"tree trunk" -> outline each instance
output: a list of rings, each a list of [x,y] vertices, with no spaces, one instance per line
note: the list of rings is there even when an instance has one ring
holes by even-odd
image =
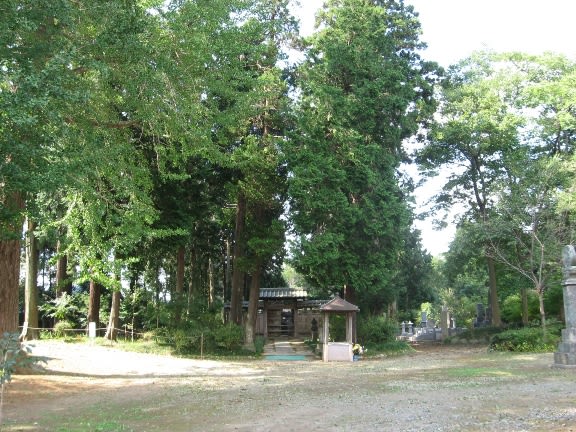
[[[395,300],[390,304],[388,306],[388,319],[393,319],[396,317],[397,313],[397,301]]]
[[[96,322],[96,328],[98,328],[100,323],[100,313],[99,315],[100,307],[101,285],[91,279],[90,284],[89,306],[88,317],[88,322]]]
[[[208,258],[208,281],[209,285],[208,302],[208,306],[212,306],[215,300],[216,293],[215,290],[215,278],[213,266],[212,258]]]
[[[544,301],[544,287],[540,283],[536,286],[539,300],[539,310],[541,319],[541,323],[543,335],[543,342],[546,343],[548,338],[547,334],[546,317]]]
[[[198,281],[197,273],[199,273],[197,255],[195,247],[192,247],[190,251],[189,272],[188,292],[187,301],[187,316],[189,316],[191,312],[191,305],[195,300],[198,289],[197,285]]]
[[[184,246],[179,246],[177,253],[177,262],[176,283],[174,300],[175,304],[175,312],[174,321],[176,326],[180,325],[181,320],[184,285],[185,263],[184,261],[185,257],[185,250]]]
[[[253,272],[250,287],[248,308],[248,312],[245,327],[245,347],[248,349],[254,350],[255,348],[254,344],[258,312],[258,308],[260,288],[261,268],[261,264],[260,260],[257,260],[255,272]]]
[[[106,339],[116,341],[119,325],[119,312],[120,308],[121,294],[119,290],[115,290],[112,294],[112,302],[110,315],[107,330],[105,336]]]
[[[18,332],[18,313],[19,291],[20,263],[20,240],[22,229],[21,218],[17,216],[12,223],[8,223],[6,228],[6,233],[0,233],[0,337],[6,332],[14,333]],[[20,213],[24,207],[23,201],[19,193],[11,193],[2,204],[8,209],[12,209],[15,213]]]
[[[528,326],[529,322],[529,318],[528,297],[528,291],[525,286],[522,286],[521,291],[521,308],[522,322],[524,327]]]
[[[490,302],[492,318],[492,325],[495,327],[500,327],[502,325],[497,292],[496,274],[495,267],[495,263],[492,257],[487,257],[487,262],[489,278],[489,284]]]
[[[38,339],[38,289],[37,285],[38,273],[38,253],[37,240],[34,233],[36,227],[36,223],[28,218],[27,223],[26,250],[26,278],[25,283],[24,310],[25,314],[24,323],[20,338],[22,340],[31,340]]]
[[[57,262],[56,275],[56,297],[60,297],[63,293],[72,294],[72,285],[71,281],[67,272],[67,255],[64,254],[59,257]],[[57,252],[58,256],[61,253],[62,245],[60,240],[58,240],[57,245]]]
[[[233,266],[232,283],[230,307],[230,321],[236,324],[240,324],[242,319],[242,295],[243,289],[244,273],[241,268],[240,262],[243,255],[244,246],[243,241],[245,225],[246,209],[246,198],[241,192],[238,196],[236,217],[235,238],[234,247]]]
[[[230,239],[227,238],[225,241],[225,252],[224,275],[224,281],[223,298],[226,302],[226,300],[230,299],[231,295],[231,250]]]

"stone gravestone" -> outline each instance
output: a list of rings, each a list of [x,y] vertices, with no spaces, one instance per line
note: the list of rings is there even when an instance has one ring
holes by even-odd
[[[572,244],[564,247],[562,255],[563,257],[563,291],[565,318],[566,328],[562,330],[562,340],[559,344],[558,351],[554,353],[554,366],[565,368],[576,368],[576,252]]]
[[[476,317],[474,325],[476,327],[480,327],[484,326],[485,318],[485,313],[484,306],[481,302],[476,305]]]

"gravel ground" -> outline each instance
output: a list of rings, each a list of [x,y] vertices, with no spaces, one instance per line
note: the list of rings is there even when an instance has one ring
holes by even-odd
[[[3,431],[276,431],[576,431],[576,371],[552,368],[553,354],[525,354],[487,353],[485,347],[426,345],[416,347],[416,353],[400,357],[367,359],[352,363],[324,363],[320,361],[293,361],[275,362],[260,360],[236,362],[194,360],[126,352],[109,347],[39,341],[32,352],[50,358],[42,371],[32,375],[17,375],[5,391]]]

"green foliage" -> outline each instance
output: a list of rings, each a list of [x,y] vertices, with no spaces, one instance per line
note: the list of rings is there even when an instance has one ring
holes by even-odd
[[[179,328],[161,327],[151,332],[147,332],[153,334],[153,338],[159,345],[166,346],[170,346],[175,353],[180,355],[193,354],[199,354],[205,347],[206,342],[210,337],[210,332],[209,328],[190,323],[189,325]]]
[[[456,335],[449,338],[444,342],[449,343],[453,341],[458,341],[477,342],[488,343],[493,335],[500,333],[502,329],[498,327],[487,326],[489,327],[485,327],[475,328],[471,327],[468,329]]]
[[[23,347],[19,340],[19,335],[16,333],[4,333],[3,337],[0,340],[0,386],[4,387],[4,384],[11,381],[12,375],[15,371],[16,367],[27,361],[26,358],[26,354],[31,350],[27,347]]]
[[[482,276],[471,268],[470,263],[477,269],[488,261],[491,277],[475,278],[481,283],[468,286],[483,288],[483,282],[489,280],[493,319],[497,322],[500,315],[497,300],[518,293],[520,285],[529,281],[531,288],[541,295],[559,277],[558,255],[562,245],[571,243],[574,206],[570,199],[575,172],[569,161],[572,157],[576,116],[570,108],[574,100],[574,91],[568,83],[573,81],[576,73],[576,62],[550,53],[539,56],[511,53],[498,54],[484,52],[475,54],[451,68],[440,93],[441,111],[429,129],[428,139],[416,156],[421,169],[433,177],[443,169],[457,168],[434,199],[436,216],[443,214],[437,210],[450,210],[454,204],[464,205],[465,211],[461,213],[457,235],[446,258],[446,276],[459,297],[462,291],[455,283],[459,275],[467,275],[465,282],[471,282],[470,276]],[[506,312],[508,320],[515,320],[517,315],[510,298]],[[558,197],[568,197],[564,206]],[[476,298],[468,291],[468,298]],[[559,311],[557,300],[555,310]]]
[[[256,336],[254,342],[255,354],[258,355],[262,354],[263,353],[266,340],[265,339],[263,336]]]
[[[385,318],[384,316],[364,316],[360,315],[358,320],[357,329],[357,336],[359,341],[363,344],[368,346],[384,344],[395,340],[398,330],[398,326],[396,322]]]
[[[421,303],[436,300],[438,296],[438,289],[434,284],[434,276],[437,276],[433,272],[432,257],[424,250],[420,240],[420,232],[412,230],[408,232],[404,241],[404,247],[400,255],[399,271],[394,281],[398,288],[399,296],[397,302],[399,308],[403,310],[411,310],[418,309]]]
[[[176,329],[171,332],[171,336],[174,349],[175,353],[179,354],[183,354],[191,352],[193,347],[197,345],[196,343],[198,338],[193,335],[189,332],[182,329]]]
[[[305,338],[304,343],[312,353],[317,354],[318,346],[319,346],[319,342],[318,340],[306,339]]]
[[[290,209],[296,233],[292,265],[314,285],[321,287],[353,286],[362,310],[381,311],[385,305],[393,302],[403,287],[394,284],[400,273],[399,259],[409,235],[410,213],[405,201],[405,192],[397,180],[397,170],[402,158],[401,141],[417,131],[419,122],[425,120],[433,107],[432,88],[434,65],[423,62],[414,51],[420,46],[418,21],[412,9],[399,2],[368,2],[360,0],[326,2],[319,16],[320,30],[310,38],[306,61],[297,69],[302,98],[298,100],[295,129],[291,140],[286,142],[285,152],[292,175],[289,179]],[[421,259],[417,256],[405,256],[403,262],[407,266]]]
[[[54,329],[54,336],[57,337],[65,337],[69,335],[70,335],[70,330],[74,329],[74,325],[70,321],[64,320],[60,320],[55,324]]]
[[[211,311],[209,310],[204,312],[198,311],[194,319],[182,323],[180,327],[176,328],[164,326],[147,333],[160,344],[166,346],[170,346],[176,354],[183,355],[214,354],[231,354],[240,352],[244,342],[244,331],[242,327],[234,324],[227,324],[223,323],[219,311]]]
[[[547,316],[551,318],[554,317],[560,319],[564,312],[564,301],[562,284],[558,281],[551,281],[550,286],[545,293],[544,298]]]
[[[507,297],[502,301],[501,308],[501,315],[504,322],[509,323],[522,323],[522,302],[520,294],[514,294]],[[528,302],[529,321],[539,318],[540,313],[539,310],[539,301],[537,293],[532,290],[527,292]]]
[[[70,324],[70,328],[83,327],[86,322],[85,312],[88,304],[88,293],[83,293],[73,294],[63,293],[62,295],[43,304],[40,308],[41,311],[45,312],[47,316],[53,318],[58,321],[66,321]]]
[[[244,340],[244,331],[243,327],[230,323],[228,323],[213,330],[213,337],[216,345],[219,349],[230,352],[237,351],[242,347]]]
[[[346,316],[339,314],[329,314],[329,330],[330,332],[329,337],[330,341],[346,341]]]
[[[490,340],[489,349],[493,351],[537,352],[551,352],[556,349],[560,338],[558,330],[552,331],[549,326],[548,332],[545,337],[540,327],[528,327],[516,330],[509,330],[493,335]]]
[[[471,328],[473,326],[473,322],[476,316],[476,308],[478,301],[475,300],[463,295],[458,296],[453,289],[448,289],[440,291],[440,297],[443,305],[448,307],[449,310],[459,326]],[[438,304],[436,310],[437,310],[436,315],[439,320],[440,316],[442,306]]]

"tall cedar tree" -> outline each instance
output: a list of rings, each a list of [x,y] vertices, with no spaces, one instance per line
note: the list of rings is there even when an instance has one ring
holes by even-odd
[[[259,291],[260,275],[271,257],[282,253],[284,226],[279,222],[285,191],[285,175],[282,171],[282,160],[279,151],[282,138],[287,103],[286,88],[281,71],[276,64],[282,59],[281,48],[295,33],[294,19],[288,14],[288,1],[258,1],[249,1],[235,30],[231,30],[226,36],[211,62],[215,76],[210,80],[206,100],[207,105],[219,110],[213,129],[214,141],[220,146],[221,156],[219,161],[223,169],[231,173],[229,188],[231,201],[236,207],[234,238],[230,320],[236,323],[241,321],[241,307],[247,275],[251,276],[253,292]],[[249,317],[247,342],[251,344],[254,312]],[[250,296],[257,298],[259,293]]]
[[[273,256],[283,256],[285,226],[280,220],[286,195],[286,172],[280,150],[280,145],[284,139],[287,120],[288,106],[287,86],[282,71],[277,65],[284,57],[280,49],[294,38],[297,29],[294,18],[290,15],[287,0],[272,1],[255,1],[254,19],[251,26],[262,39],[255,48],[254,57],[250,60],[255,66],[256,78],[250,132],[242,149],[242,157],[245,161],[242,165],[241,195],[245,197],[247,203],[246,222],[246,255],[251,276],[250,284],[248,313],[245,327],[246,345],[253,347],[261,281],[265,268]]]
[[[419,38],[421,31],[417,15],[412,8],[399,1],[333,0],[327,1],[317,18],[320,28],[310,39],[305,61],[298,70],[298,83],[301,93],[298,108],[297,130],[287,152],[291,174],[289,189],[293,222],[297,237],[294,250],[294,266],[317,286],[343,288],[352,301],[356,291],[358,304],[375,296],[385,303],[395,302],[397,295],[391,282],[395,273],[403,243],[402,233],[408,233],[409,211],[397,179],[397,169],[403,158],[402,141],[415,133],[420,122],[428,118],[433,110],[432,85],[436,78],[436,65],[422,61],[416,51],[424,47]]]

